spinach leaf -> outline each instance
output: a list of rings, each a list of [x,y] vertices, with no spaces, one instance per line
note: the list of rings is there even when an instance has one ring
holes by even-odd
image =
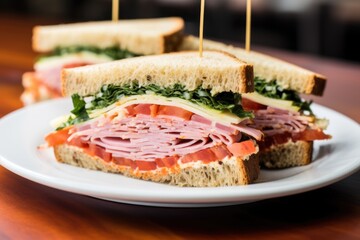
[[[119,49],[121,48],[115,46],[111,47],[104,48],[100,48],[92,46],[69,46],[67,47],[58,47],[54,49],[54,51],[47,55],[39,56],[41,57],[37,60],[41,60],[54,56],[60,56],[68,54],[77,53],[86,51],[91,52],[97,54],[102,54],[107,56],[114,60],[115,60],[139,56],[138,54],[135,54],[125,49]]]
[[[176,97],[187,100],[196,104],[205,106],[217,110],[224,111],[228,111],[236,115],[241,118],[252,117],[252,113],[244,111],[240,104],[241,95],[237,93],[227,92],[222,92],[212,97],[210,89],[204,89],[200,87],[192,91],[186,90],[184,85],[176,84],[170,87],[163,87],[153,84],[143,86],[139,86],[137,82],[133,82],[122,86],[110,85],[104,85],[101,89],[100,93],[96,94],[97,97],[91,102],[91,109],[88,110],[103,108],[114,103],[124,96],[139,95],[150,93],[166,97]]]
[[[89,116],[85,107],[86,106],[86,102],[77,94],[73,94],[75,95],[72,95],[72,101],[74,109],[70,112],[74,115],[68,118],[66,122],[62,123],[56,130],[59,130],[72,125],[83,122],[89,119]]]
[[[72,96],[74,108],[71,112],[76,116],[74,117],[70,117],[67,122],[62,125],[59,129],[67,126],[85,121],[89,119],[88,112],[97,109],[102,109],[116,102],[120,99],[126,96],[150,94],[153,94],[166,97],[175,97],[187,100],[193,103],[217,110],[226,112],[230,112],[241,118],[253,117],[253,114],[244,110],[240,104],[241,100],[241,95],[237,93],[227,92],[223,92],[213,96],[211,94],[211,89],[204,89],[200,87],[192,91],[187,90],[182,84],[176,84],[170,87],[162,87],[152,84],[141,86],[136,82],[132,82],[132,83],[119,86],[111,84],[102,86],[100,90],[88,104],[80,96],[76,94]]]
[[[293,105],[299,107],[301,112],[308,112],[312,115],[314,114],[313,113],[310,107],[312,101],[306,101],[302,100],[298,93],[296,91],[287,89],[283,89],[280,85],[277,84],[276,80],[267,81],[258,77],[255,77],[254,80],[255,87],[255,91],[264,96],[271,98],[277,99],[288,100],[293,101]]]

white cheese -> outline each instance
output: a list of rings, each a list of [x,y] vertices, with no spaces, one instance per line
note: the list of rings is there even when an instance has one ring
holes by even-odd
[[[256,92],[254,92],[250,93],[242,94],[242,97],[250,100],[254,102],[258,103],[272,107],[290,111],[294,112],[298,112],[300,108],[296,106],[293,105],[293,101],[277,99],[266,97]]]
[[[69,54],[58,56],[53,56],[44,58],[39,61],[35,63],[34,68],[37,71],[39,71],[61,66],[68,64],[75,63],[82,63],[84,62],[93,64],[102,63],[110,61],[112,61],[112,58],[111,58],[106,55],[101,54],[97,54],[90,52],[86,51],[82,51],[84,52],[81,52]]]
[[[54,119],[50,121],[50,126],[55,129],[56,129],[62,125],[62,123],[66,122],[71,115],[72,117],[72,114],[67,114],[69,115],[63,115]]]
[[[189,111],[199,115],[213,121],[221,123],[228,125],[234,123],[240,123],[243,119],[239,117],[232,113],[211,109],[207,107],[201,106],[186,100],[178,98],[169,98],[161,96],[155,95],[150,95],[137,95],[124,97],[117,102],[103,109],[94,110],[89,114],[90,118],[95,118],[107,112],[110,116],[114,112],[122,112],[125,107],[135,104],[154,104],[178,107]]]

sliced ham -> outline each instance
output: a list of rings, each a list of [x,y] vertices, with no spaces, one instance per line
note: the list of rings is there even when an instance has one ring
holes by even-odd
[[[305,116],[301,116],[300,113],[283,110],[270,107],[266,107],[268,108],[255,111],[255,116],[252,123],[247,124],[247,125],[260,130],[267,136],[271,136],[286,133],[286,132],[293,133],[298,133],[304,131],[309,125],[309,117]]]
[[[226,147],[240,141],[243,133],[260,138],[262,137],[260,131],[241,124],[226,126],[222,124],[213,122],[203,117],[184,110],[164,108],[161,106],[154,108],[153,105],[145,104],[140,104],[135,106],[131,106],[126,109],[129,114],[124,118],[103,117],[77,127],[74,133],[70,136],[69,141],[75,138],[81,138],[82,142],[94,144],[103,148],[115,158],[120,159],[129,159],[147,161],[155,161],[155,159],[162,159],[173,156],[182,157],[191,154],[196,153],[195,157],[203,157],[208,153],[206,160],[211,161],[215,157],[219,160],[230,154]],[[210,152],[205,149],[215,149]],[[154,111],[157,111],[155,117]],[[223,148],[218,146],[226,146]]]

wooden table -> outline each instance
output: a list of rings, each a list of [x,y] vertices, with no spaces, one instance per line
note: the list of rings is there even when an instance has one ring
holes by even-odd
[[[18,176],[0,166],[0,239],[360,239],[360,172],[356,173],[344,180],[324,188],[296,195],[246,204],[227,207],[187,209],[147,207],[109,202],[45,187]],[[22,90],[20,80],[22,72],[31,69],[34,56],[31,50],[30,42],[32,25],[41,23],[41,20],[10,16],[0,16],[0,30],[3,34],[0,39],[0,117],[21,107],[19,96]],[[259,48],[261,50],[326,75],[329,79],[326,92],[323,98],[314,98],[316,102],[339,111],[360,122],[360,66],[333,60],[323,59],[281,51]]]

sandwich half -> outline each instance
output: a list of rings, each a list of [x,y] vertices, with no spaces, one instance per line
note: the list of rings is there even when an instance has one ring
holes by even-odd
[[[54,148],[56,159],[61,162],[90,169],[123,174],[130,177],[181,186],[206,187],[241,185],[252,183],[259,175],[258,148],[255,140],[260,140],[264,135],[258,130],[245,125],[251,121],[252,113],[245,111],[241,105],[241,94],[253,90],[253,68],[229,54],[215,51],[206,51],[201,59],[197,52],[183,52],[141,57],[70,69],[63,69],[62,74],[63,95],[72,97],[74,108],[68,116],[62,117],[55,121],[57,129],[46,137],[47,144]]]
[[[325,119],[318,119],[311,110],[310,106],[311,102],[304,101],[299,94],[307,94],[322,95],[324,91],[326,83],[326,78],[321,75],[267,55],[252,51],[248,52],[243,49],[230,46],[216,41],[204,40],[204,49],[211,50],[221,50],[232,54],[244,61],[254,66],[254,79],[255,91],[251,93],[243,94],[242,104],[245,109],[254,113],[254,121],[247,125],[262,131],[265,135],[264,140],[258,142],[260,149],[260,161],[261,165],[267,168],[282,168],[305,165],[310,163],[312,159],[313,141],[332,138],[324,132],[329,122]],[[195,37],[191,36],[186,36],[183,41],[180,50],[192,50],[197,48],[199,40]]]
[[[28,72],[23,75],[22,81],[25,90],[21,97],[22,102],[26,105],[39,101],[61,96],[61,85],[60,74],[62,69],[106,62],[126,58],[144,55],[160,54],[173,51],[178,45],[181,39],[184,26],[183,19],[176,17],[168,18],[127,20],[122,20],[117,23],[106,21],[65,24],[46,26],[36,26],[33,30],[33,50],[42,54],[37,60],[34,65],[34,72]]]

